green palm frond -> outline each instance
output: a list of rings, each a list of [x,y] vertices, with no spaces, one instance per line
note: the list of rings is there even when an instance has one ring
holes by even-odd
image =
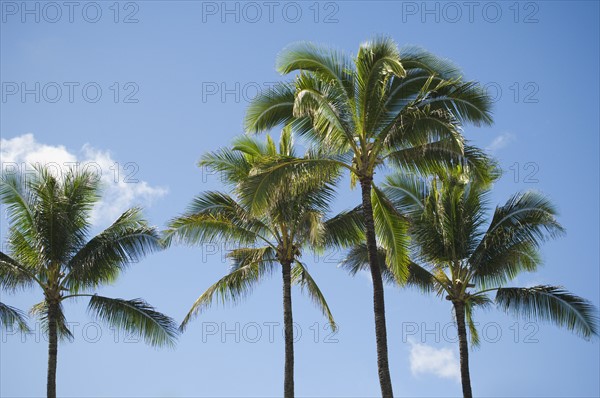
[[[483,124],[488,125],[492,123],[491,109],[492,107],[492,100],[483,87],[475,82],[449,81],[445,81],[432,88],[432,92],[416,104],[417,108],[425,108],[431,111],[437,110],[448,111],[462,123],[470,122],[478,126]]]
[[[352,74],[352,62],[344,53],[337,51],[308,42],[299,42],[288,46],[279,55],[277,61],[277,70],[283,74],[287,74],[296,71],[310,72],[322,80],[332,82],[337,86],[338,90],[345,92],[351,98],[354,94],[354,82]]]
[[[466,322],[469,329],[471,344],[476,347],[480,345],[480,340],[476,324],[473,317],[473,313],[476,308],[487,308],[492,304],[492,300],[488,296],[484,294],[477,294],[473,295],[468,295],[467,299],[465,302],[465,308]]]
[[[567,291],[563,287],[557,286],[541,285],[528,288],[502,288],[498,289],[495,300],[499,307],[506,312],[534,320],[549,321],[559,326],[564,327],[587,339],[598,334],[598,311],[590,302]]]
[[[405,282],[406,286],[415,287],[426,293],[434,292],[437,288],[438,282],[435,276],[426,269],[411,261],[408,262],[407,269],[408,275]],[[339,266],[354,276],[359,271],[369,271],[368,253],[366,244],[362,243],[351,248],[345,258],[341,262]],[[379,246],[378,251],[378,261],[383,279],[386,283],[398,285],[399,281],[394,276],[386,259],[386,250]]]
[[[397,280],[401,283],[405,282],[408,276],[407,266],[409,261],[408,256],[409,239],[408,234],[408,223],[406,219],[400,215],[393,205],[381,190],[375,186],[373,186],[371,198],[373,206],[373,213],[376,233],[380,243],[386,252],[386,260],[392,272]]]
[[[293,135],[292,128],[291,124],[285,126],[282,130],[279,142],[279,154],[283,156],[292,157],[296,157],[294,145]]]
[[[32,306],[29,314],[39,319],[42,332],[43,331],[46,335],[48,332],[48,304],[45,300]],[[64,314],[62,304],[58,305],[57,321],[56,319],[57,329],[57,333],[60,340],[73,341],[74,337],[71,331],[69,330],[65,315]]]
[[[233,150],[229,148],[224,148],[216,151],[207,153],[203,155],[198,163],[198,167],[205,167],[215,172],[220,173],[222,182],[226,184],[234,185],[244,180],[252,169],[252,165],[243,152],[237,150]]]
[[[408,265],[408,276],[406,281],[406,285],[418,288],[425,293],[430,293],[435,291],[439,288],[438,286],[439,284],[434,274],[433,274],[423,267],[411,261]]]
[[[31,188],[33,184],[37,182],[37,178],[35,174],[9,173],[3,173],[0,179],[0,203],[6,205],[6,213],[9,225],[19,226],[20,231],[30,231],[35,234],[36,228],[34,214],[35,197]]]
[[[126,300],[122,299],[116,299],[93,295],[90,299],[88,307],[88,311],[99,320],[101,320],[114,327],[119,328],[143,338],[146,343],[153,346],[166,346],[173,347],[177,337],[177,326],[171,318],[163,314],[158,312],[151,306],[141,299]]]
[[[20,310],[0,302],[0,327],[7,328],[16,325],[20,331],[25,332],[29,332],[30,330],[27,324],[27,317],[25,313]]]
[[[291,124],[296,127],[303,127],[302,122],[294,119],[295,88],[293,84],[279,83],[266,90],[261,91],[248,106],[244,122],[244,128],[247,133],[256,133],[276,127]]]
[[[312,125],[312,129],[303,131],[302,135],[308,136],[312,141],[320,143],[324,147],[334,149],[338,152],[345,152],[354,146],[353,135],[355,121],[351,110],[348,106],[347,94],[333,86],[330,81],[325,81],[312,74],[302,73],[295,81],[296,90],[294,108],[294,117],[299,118],[310,118]]]
[[[232,240],[242,243],[251,243],[257,240],[265,230],[266,226],[256,218],[249,215],[245,208],[229,195],[219,192],[206,192],[197,196],[184,214],[169,221],[167,229],[164,233],[164,240],[166,245],[171,244],[172,240],[191,245],[200,243],[227,240]]]
[[[362,206],[358,206],[351,210],[347,211],[342,211],[335,216],[325,221],[324,226],[323,242],[325,247],[349,247],[365,241],[365,232],[364,217],[362,213]]]
[[[272,272],[272,267],[268,266],[262,261],[255,261],[251,262],[246,262],[229,273],[208,288],[194,303],[179,327],[181,332],[186,328],[188,323],[200,313],[211,305],[214,300],[219,300],[223,304],[228,301],[236,304],[250,293],[255,285],[260,281],[262,277]]]
[[[352,247],[341,261],[339,267],[347,271],[350,275],[354,276],[361,271],[369,271],[369,265],[368,252],[366,243],[361,243]],[[385,282],[392,284],[397,282],[394,276],[386,262],[386,252],[384,248],[378,246],[378,257],[377,262],[380,268],[380,271]]]
[[[423,203],[430,193],[429,186],[429,181],[413,174],[395,173],[387,176],[382,188],[384,192],[400,213],[410,217],[420,215],[423,211],[425,207]]]
[[[523,193],[519,193],[510,198],[504,206],[497,207],[489,227],[470,259],[470,263],[477,281],[483,285],[490,285],[502,283],[515,277],[519,271],[534,271],[540,263],[540,259],[537,250],[542,243],[551,238],[557,237],[564,233],[564,229],[556,220],[556,210],[550,201],[546,197],[535,191],[530,191]]]
[[[65,176],[57,177],[53,175],[47,167],[37,167],[35,177],[31,177],[30,189],[34,196],[34,223],[35,239],[39,245],[40,257],[48,264],[63,264],[67,262],[71,255],[83,246],[90,224],[90,213],[94,204],[98,199],[99,179],[89,171],[81,172],[70,169]]]
[[[162,246],[159,234],[155,227],[148,226],[147,222],[142,218],[141,209],[133,208],[125,212],[110,226],[92,239],[68,261],[67,267],[70,271],[65,278],[64,286],[74,293],[83,288],[97,287],[105,283],[114,282],[122,270],[132,262],[137,262],[147,254],[161,250]]]
[[[250,248],[247,247],[230,250],[227,254],[227,258],[232,260],[231,270],[234,271],[245,267],[252,266],[252,264],[260,264],[263,273],[269,272],[277,261],[277,255],[276,250],[269,246],[264,247]]]
[[[4,253],[0,251],[0,288],[9,291],[14,291],[20,289],[24,289],[32,286],[35,281],[35,271],[26,266],[21,264]]]
[[[407,46],[400,49],[400,56],[402,64],[407,71],[425,71],[429,75],[439,76],[443,79],[448,80],[454,80],[462,77],[462,71],[453,63],[450,60],[439,57],[432,53],[422,48],[414,46]]]
[[[391,152],[386,157],[389,163],[400,171],[406,173],[414,173],[433,174],[440,170],[443,170],[453,166],[462,160],[463,153],[463,149],[461,145],[453,140],[445,140],[432,142]]]
[[[290,196],[302,196],[308,192],[317,190],[325,185],[336,181],[340,174],[340,167],[344,164],[334,156],[327,157],[285,158],[271,159],[260,165],[256,173],[249,176],[239,188],[241,200],[254,214],[263,212],[271,202]]]
[[[400,54],[397,45],[389,37],[379,37],[361,44],[355,61],[356,67],[357,115],[366,134],[375,132],[381,115],[385,110],[381,100],[386,97],[389,87],[389,81],[394,77],[403,77],[407,74],[400,60]]]
[[[337,331],[337,326],[324,296],[316,283],[308,271],[305,265],[298,261],[297,261],[292,269],[292,282],[299,285],[308,292],[308,294],[318,308],[322,311],[323,315],[327,317],[333,331]]]

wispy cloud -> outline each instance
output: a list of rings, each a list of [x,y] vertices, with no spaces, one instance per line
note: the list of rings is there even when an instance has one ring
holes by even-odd
[[[505,132],[495,137],[493,141],[486,147],[486,150],[493,153],[498,151],[508,146],[508,145],[516,140],[516,135],[510,132]]]
[[[167,192],[167,188],[152,186],[147,182],[140,180],[136,163],[119,162],[112,157],[109,151],[97,149],[88,144],[84,145],[78,153],[72,153],[64,145],[49,145],[38,142],[32,134],[25,134],[9,139],[0,139],[0,158],[2,171],[15,170],[23,171],[32,170],[31,165],[38,164],[48,165],[55,173],[62,173],[73,167],[88,170],[99,177],[102,187],[102,199],[96,206],[92,215],[92,220],[94,224],[114,221],[122,212],[131,207],[138,205],[149,206],[155,199],[164,196]]]
[[[446,348],[436,348],[427,344],[417,343],[413,341],[409,341],[410,345],[410,363],[411,373],[415,376],[423,374],[432,374],[438,377],[460,381],[459,359],[453,350]]]

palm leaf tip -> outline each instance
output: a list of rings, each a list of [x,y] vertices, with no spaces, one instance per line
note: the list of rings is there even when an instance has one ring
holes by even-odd
[[[303,289],[306,288],[307,293],[314,303],[321,311],[323,315],[327,317],[330,326],[333,332],[338,331],[338,327],[335,321],[328,304],[323,294],[317,284],[304,265],[300,262],[296,262],[296,264],[292,269],[292,281],[295,283],[300,285]]]
[[[0,326],[5,328],[12,327],[16,325],[20,331],[25,332],[29,332],[30,330],[26,322],[27,318],[26,314],[20,310],[2,303],[0,301]]]
[[[532,319],[549,321],[574,332],[584,338],[589,339],[593,336],[598,336],[598,310],[587,300],[571,293],[560,286],[541,285],[528,288],[501,288],[497,290],[496,302],[503,310]]]
[[[88,311],[95,315],[99,319],[111,325],[125,330],[141,337],[147,343],[153,346],[166,346],[173,347],[178,335],[178,330],[174,321],[169,317],[157,311],[142,299],[125,300],[123,299],[114,299],[95,295],[91,297],[88,307]]]

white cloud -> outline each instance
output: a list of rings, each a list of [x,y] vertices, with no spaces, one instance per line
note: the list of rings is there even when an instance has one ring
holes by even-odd
[[[38,142],[32,134],[26,134],[10,139],[0,139],[0,159],[2,171],[16,169],[25,172],[34,164],[44,164],[57,173],[62,173],[73,167],[87,170],[94,173],[100,178],[102,189],[102,199],[96,206],[92,215],[93,224],[112,222],[125,210],[136,205],[149,206],[154,199],[164,196],[168,192],[165,188],[152,186],[145,181],[140,180],[137,163],[129,162],[120,163],[113,159],[109,151],[104,151],[87,144],[76,154],[70,152],[62,145],[53,146]]]
[[[432,374],[438,377],[460,381],[460,375],[459,360],[454,351],[448,348],[443,348],[437,349],[426,344],[417,343],[413,341],[409,341],[410,345],[410,363],[411,373],[415,376],[423,374]]]
[[[508,146],[511,142],[515,141],[516,137],[513,133],[507,132],[501,134],[494,139],[486,148],[486,150],[493,153]]]

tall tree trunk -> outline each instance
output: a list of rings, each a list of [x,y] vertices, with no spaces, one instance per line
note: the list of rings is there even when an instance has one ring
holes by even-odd
[[[469,359],[467,335],[465,320],[465,304],[461,302],[453,302],[457,323],[459,341],[460,363],[461,378],[463,394],[464,398],[472,398],[472,394],[469,367]]]
[[[294,398],[294,356],[292,304],[291,295],[291,262],[282,262],[283,286],[284,325],[285,343],[285,357],[284,380],[284,398]]]
[[[382,397],[386,398],[393,397],[393,390],[389,368],[386,325],[383,281],[377,257],[377,248],[373,212],[371,200],[372,179],[361,179],[362,199],[363,212],[366,228],[366,240],[368,256],[373,285],[373,299],[377,353],[378,372],[381,389]]]
[[[57,330],[58,304],[53,302],[48,302],[48,334],[49,338],[48,359],[47,382],[47,398],[56,398],[56,382],[57,360],[58,339]]]

